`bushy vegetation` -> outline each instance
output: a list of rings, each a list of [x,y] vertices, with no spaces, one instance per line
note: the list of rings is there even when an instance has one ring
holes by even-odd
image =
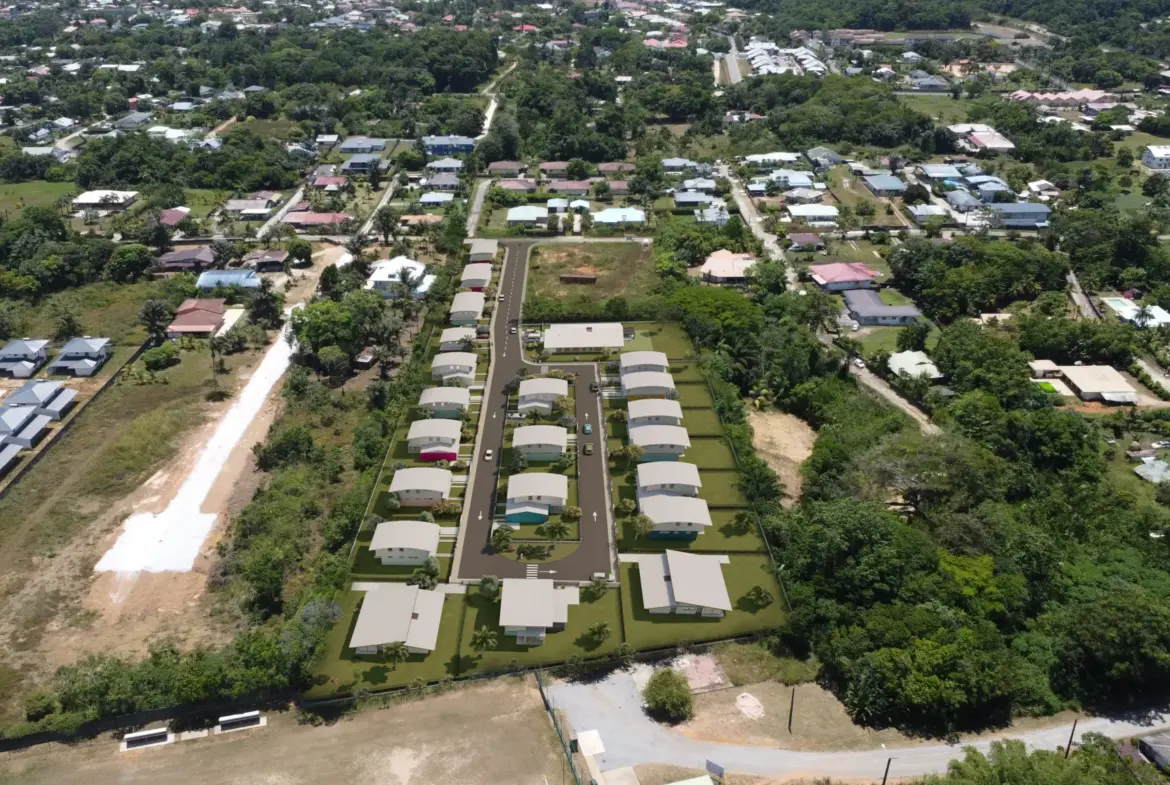
[[[653,715],[669,722],[681,722],[691,718],[693,714],[693,702],[689,685],[685,676],[676,672],[669,668],[662,668],[654,672],[642,693],[648,711]]]

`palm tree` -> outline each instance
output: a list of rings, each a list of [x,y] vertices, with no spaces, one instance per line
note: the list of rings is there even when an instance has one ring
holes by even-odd
[[[477,651],[481,652],[487,650],[492,650],[496,648],[498,641],[498,637],[496,632],[486,626],[482,626],[474,631],[471,640],[472,647]]]
[[[508,526],[502,526],[497,528],[492,532],[490,542],[492,549],[497,552],[503,552],[509,550],[511,546],[513,535],[513,530]]]
[[[382,651],[384,658],[392,664],[394,670],[396,670],[399,664],[409,658],[409,652],[406,646],[403,642],[392,642],[384,646]]]
[[[1153,317],[1153,312],[1151,308],[1148,304],[1142,304],[1139,308],[1135,316],[1135,322],[1140,328],[1145,328]]]
[[[389,245],[392,241],[394,237],[394,232],[397,227],[399,221],[398,217],[392,209],[388,207],[384,207],[375,214],[373,224],[373,228],[381,235],[384,245]]]
[[[567,523],[559,519],[546,521],[542,528],[545,536],[549,539],[555,542],[567,538],[570,532],[570,529]]]
[[[589,626],[588,635],[594,640],[601,644],[611,636],[611,630],[608,622],[602,621]]]

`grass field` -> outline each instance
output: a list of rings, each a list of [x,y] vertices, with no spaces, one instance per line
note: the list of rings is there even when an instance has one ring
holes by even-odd
[[[709,410],[714,405],[706,382],[685,382],[676,384],[680,404],[684,410],[696,409],[704,409]],[[684,421],[687,415],[684,411]]]
[[[288,138],[292,130],[298,127],[298,123],[292,120],[282,119],[252,119],[241,124],[238,126],[247,128],[259,136],[282,139]]]
[[[684,411],[683,424],[691,436],[719,436],[723,434],[722,425],[716,412],[712,409],[689,408]]]
[[[85,334],[110,338],[115,344],[139,346],[147,336],[137,319],[146,300],[162,296],[165,291],[161,282],[145,282],[123,285],[107,282],[99,282],[58,293],[42,301],[38,307],[19,312],[20,333],[36,337],[50,337],[54,331],[54,314],[58,308],[65,308],[76,315]]]
[[[60,197],[80,192],[79,188],[72,182],[31,181],[22,183],[0,185],[0,213],[8,213],[9,218],[15,217],[14,213],[28,206],[53,206]]]
[[[775,628],[781,624],[785,615],[781,606],[779,587],[770,571],[770,561],[766,555],[732,554],[728,565],[722,568],[732,608],[723,618],[708,618],[684,615],[652,614],[644,610],[637,564],[621,564],[622,610],[627,642],[637,650],[671,645],[683,640],[695,642],[743,635]],[[773,603],[761,608],[755,606],[744,596],[757,584],[765,587],[774,596]]]
[[[765,553],[765,546],[759,535],[754,520],[748,528],[739,527],[734,520],[738,509],[711,509],[712,525],[693,541],[641,538],[637,537],[630,518],[618,518],[618,548],[624,552],[661,552],[665,550],[674,550],[719,553]]]
[[[850,240],[833,242],[828,253],[823,256],[819,254],[812,255],[802,254],[801,256],[808,256],[807,264],[821,264],[835,262],[859,262],[882,274],[878,280],[888,280],[891,274],[887,261],[880,255],[882,248],[870,242],[863,240]]]
[[[230,192],[210,189],[184,189],[187,196],[187,206],[191,208],[191,214],[196,218],[200,219],[204,218],[214,209],[225,202],[230,197]]]
[[[654,323],[644,324],[634,324],[634,338],[626,343],[623,348],[624,352],[647,350],[662,351],[671,360],[691,360],[697,356],[693,343],[680,324],[672,323]]]
[[[890,326],[863,327],[864,334],[853,334],[849,335],[861,343],[866,355],[882,350],[892,353],[897,351],[897,337],[903,328]],[[935,346],[941,334],[937,327],[932,326],[931,332],[928,336],[926,344],[928,353]]]
[[[698,437],[692,436],[690,448],[683,459],[698,466],[700,470],[725,469],[736,469],[733,453],[725,440],[721,437]]]
[[[955,100],[948,94],[897,95],[897,100],[917,111],[928,116],[940,125],[950,125],[967,120],[968,107],[971,103],[969,99],[963,99]]]
[[[527,294],[560,299],[574,298],[583,296],[592,301],[599,301],[618,296],[634,299],[650,294],[660,283],[653,270],[653,256],[651,250],[634,243],[592,243],[577,245],[548,245],[535,247],[531,252],[528,269]],[[559,281],[562,274],[583,274],[596,276],[596,284],[567,284]]]

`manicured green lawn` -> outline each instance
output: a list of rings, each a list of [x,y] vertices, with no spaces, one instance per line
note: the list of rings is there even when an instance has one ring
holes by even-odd
[[[543,645],[531,647],[518,645],[513,636],[506,636],[499,624],[499,602],[490,600],[479,593],[478,588],[470,587],[466,599],[466,613],[461,646],[463,673],[475,671],[488,672],[505,669],[514,665],[525,667],[565,662],[571,655],[594,657],[613,651],[620,644],[621,628],[618,592],[609,589],[602,597],[591,601],[587,591],[581,590],[581,604],[569,607],[567,628],[563,631],[549,632]],[[497,632],[497,645],[495,649],[476,653],[471,644],[473,633],[483,625]],[[598,642],[588,635],[588,628],[598,622],[606,622],[610,629],[610,636],[605,642]]]
[[[683,426],[686,427],[692,439],[696,436],[722,436],[723,428],[718,416],[713,409],[697,409],[687,408],[683,414]]]
[[[9,212],[8,218],[16,218],[15,213],[28,206],[53,206],[59,197],[80,193],[82,189],[78,188],[74,182],[29,181],[29,182],[0,185],[0,212]]]
[[[676,384],[683,382],[704,382],[705,380],[699,369],[698,364],[694,362],[685,362],[683,363],[672,363],[670,367],[670,371]]]
[[[736,470],[720,470],[704,469],[701,473],[701,479],[703,483],[699,496],[707,501],[711,507],[746,507],[748,503],[738,486],[739,475]]]
[[[420,568],[416,566],[388,566],[382,564],[368,547],[373,534],[373,529],[362,530],[358,537],[358,544],[351,570],[353,579],[367,579],[405,581],[412,577]],[[439,580],[444,583],[449,579],[453,562],[453,558],[439,558],[435,559],[440,569]]]
[[[196,218],[205,218],[214,208],[223,203],[229,198],[231,192],[208,189],[198,189],[190,188],[185,190],[187,197],[187,206],[191,208],[192,215]]]
[[[326,650],[316,669],[315,684],[304,694],[307,698],[318,699],[341,695],[351,695],[360,690],[375,691],[404,685],[416,679],[432,682],[447,677],[454,677],[463,672],[457,659],[460,621],[464,606],[459,595],[448,595],[445,600],[435,650],[427,655],[414,655],[398,665],[389,662],[381,655],[356,655],[347,645],[356,621],[356,605],[365,592],[349,591],[341,600],[342,614],[326,638]]]
[[[698,408],[710,410],[714,405],[706,382],[684,382],[675,384],[678,392],[680,405],[685,409]]]
[[[681,325],[674,323],[639,323],[634,325],[634,338],[626,343],[622,350],[626,352],[644,350],[651,350],[664,352],[670,360],[690,360],[697,356],[692,342]]]
[[[965,121],[967,117],[967,108],[971,103],[969,99],[962,98],[957,100],[952,98],[949,93],[943,94],[897,95],[897,100],[936,121],[940,125],[951,125]]]
[[[770,561],[766,555],[732,554],[730,563],[722,568],[733,610],[721,618],[650,614],[643,607],[637,564],[621,564],[622,608],[627,642],[637,650],[675,645],[682,640],[699,641],[733,637],[777,628],[785,619],[779,587],[770,571]],[[762,608],[755,607],[744,597],[755,584],[763,585],[774,597],[773,602]]]
[[[682,460],[695,464],[700,470],[721,469],[736,469],[734,456],[730,448],[722,437],[697,437],[691,436],[691,448],[685,454]]]
[[[738,527],[733,519],[739,510],[731,509],[710,509],[712,525],[693,541],[637,538],[630,517],[617,518],[619,550],[625,552],[635,551],[654,552],[673,550],[718,553],[765,553],[766,549],[754,521],[745,529]]]
[[[890,287],[886,287],[879,290],[878,293],[880,300],[887,305],[896,306],[913,305],[913,301],[896,289]]]
[[[847,337],[856,338],[862,345],[865,354],[869,355],[880,350],[884,350],[893,353],[897,351],[897,338],[903,327],[893,327],[873,326],[862,328],[868,332],[860,337],[851,333],[843,333]],[[928,336],[926,345],[928,353],[936,345],[941,333],[937,328],[932,326],[931,332]]]

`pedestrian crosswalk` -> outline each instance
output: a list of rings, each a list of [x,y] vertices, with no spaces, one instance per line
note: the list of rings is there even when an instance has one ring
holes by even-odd
[[[526,579],[534,579],[538,578],[539,565],[535,564],[526,564]]]

